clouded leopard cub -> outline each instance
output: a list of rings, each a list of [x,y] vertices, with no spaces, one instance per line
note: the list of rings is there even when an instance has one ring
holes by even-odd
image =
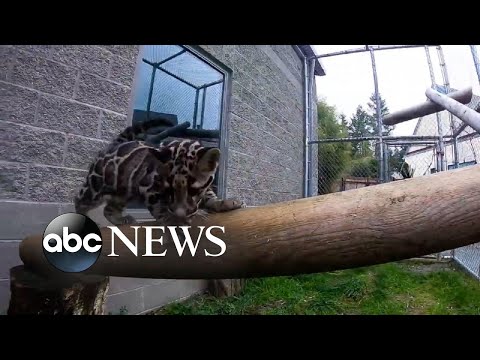
[[[235,199],[222,200],[218,198],[212,188],[212,184],[219,163],[220,151],[214,147],[203,147],[198,141],[188,140],[181,141],[177,140],[155,147],[140,140],[142,134],[146,133],[149,128],[165,124],[162,120],[153,120],[137,125],[128,127],[113,140],[106,149],[102,150],[90,167],[84,184],[74,200],[76,213],[85,214],[105,202],[104,214],[108,221],[116,225],[135,223],[135,219],[129,215],[124,216],[123,211],[129,201],[139,199],[144,202],[153,217],[157,220],[162,220],[168,224],[172,222],[176,225],[189,224],[195,215],[205,215],[206,211],[223,212],[245,207],[244,203]]]

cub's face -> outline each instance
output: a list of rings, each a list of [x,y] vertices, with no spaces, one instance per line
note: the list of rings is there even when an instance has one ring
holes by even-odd
[[[169,214],[178,221],[189,224],[191,220],[198,212],[201,200],[206,191],[213,182],[220,158],[220,149],[213,147],[202,147],[196,142],[190,142],[177,147],[172,153],[173,157],[173,166],[170,172],[165,185]]]

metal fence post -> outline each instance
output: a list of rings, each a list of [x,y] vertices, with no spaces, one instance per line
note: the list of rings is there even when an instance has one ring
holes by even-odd
[[[436,114],[437,121],[437,125],[439,140],[439,144],[438,148],[439,148],[438,154],[439,158],[439,166],[437,166],[437,171],[443,171],[445,166],[444,165],[444,159],[445,151],[444,153],[443,130],[440,114],[438,111]],[[432,62],[431,60],[429,48],[428,46],[425,46],[425,49],[430,76],[432,85],[431,86],[434,90],[436,84],[435,79]]]
[[[470,45],[470,48],[472,55],[476,71],[479,82],[480,84],[480,64],[476,49],[476,45]]]
[[[374,51],[372,47],[368,45],[366,46],[370,53],[371,61],[374,83],[375,94],[376,106],[377,126],[378,130],[378,137],[377,147],[378,151],[379,173],[378,175],[380,183],[385,181],[384,167],[385,169],[384,156],[383,129],[380,100],[379,96],[378,81],[376,66]]]

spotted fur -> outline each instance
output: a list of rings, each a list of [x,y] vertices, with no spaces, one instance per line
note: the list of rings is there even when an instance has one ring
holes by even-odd
[[[189,224],[194,216],[207,216],[208,212],[223,212],[245,207],[244,203],[235,199],[219,199],[213,190],[212,186],[220,157],[220,150],[215,147],[203,147],[200,142],[192,140],[174,141],[155,147],[140,140],[150,127],[160,125],[156,121],[150,121],[137,126],[128,127],[111,142],[107,148],[100,152],[89,168],[85,183],[74,200],[76,212],[84,214],[106,202],[104,214],[108,221],[116,225],[136,223],[135,219],[129,215],[123,215],[123,211],[129,201],[141,199],[155,219],[164,221],[171,225]]]

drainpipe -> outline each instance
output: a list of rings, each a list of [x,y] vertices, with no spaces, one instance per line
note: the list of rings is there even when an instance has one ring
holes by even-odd
[[[310,88],[309,60],[306,55],[302,52],[298,46],[294,45],[293,48],[297,54],[303,61],[303,76],[304,98],[304,150],[303,183],[303,197],[310,197],[310,191],[309,189],[311,176],[311,145],[308,143],[311,139],[311,125],[312,113],[310,110],[310,106],[309,97],[310,93],[309,86]],[[312,60],[313,64],[315,59]]]
[[[309,142],[315,138],[314,133],[314,124],[316,120],[315,117],[314,105],[315,103],[314,99],[315,71],[315,60],[314,58],[310,60],[309,87],[309,122]],[[313,148],[311,144],[308,144],[309,158],[308,186],[308,196],[312,196],[312,191],[313,183],[312,185],[313,175]]]
[[[309,165],[310,161],[309,156],[309,121],[310,117],[309,102],[309,92],[308,87],[309,81],[308,62],[306,56],[304,55],[303,63],[304,69],[304,107],[305,111],[304,124],[304,168],[303,197],[309,197],[308,190],[309,183],[308,179],[309,171]]]

